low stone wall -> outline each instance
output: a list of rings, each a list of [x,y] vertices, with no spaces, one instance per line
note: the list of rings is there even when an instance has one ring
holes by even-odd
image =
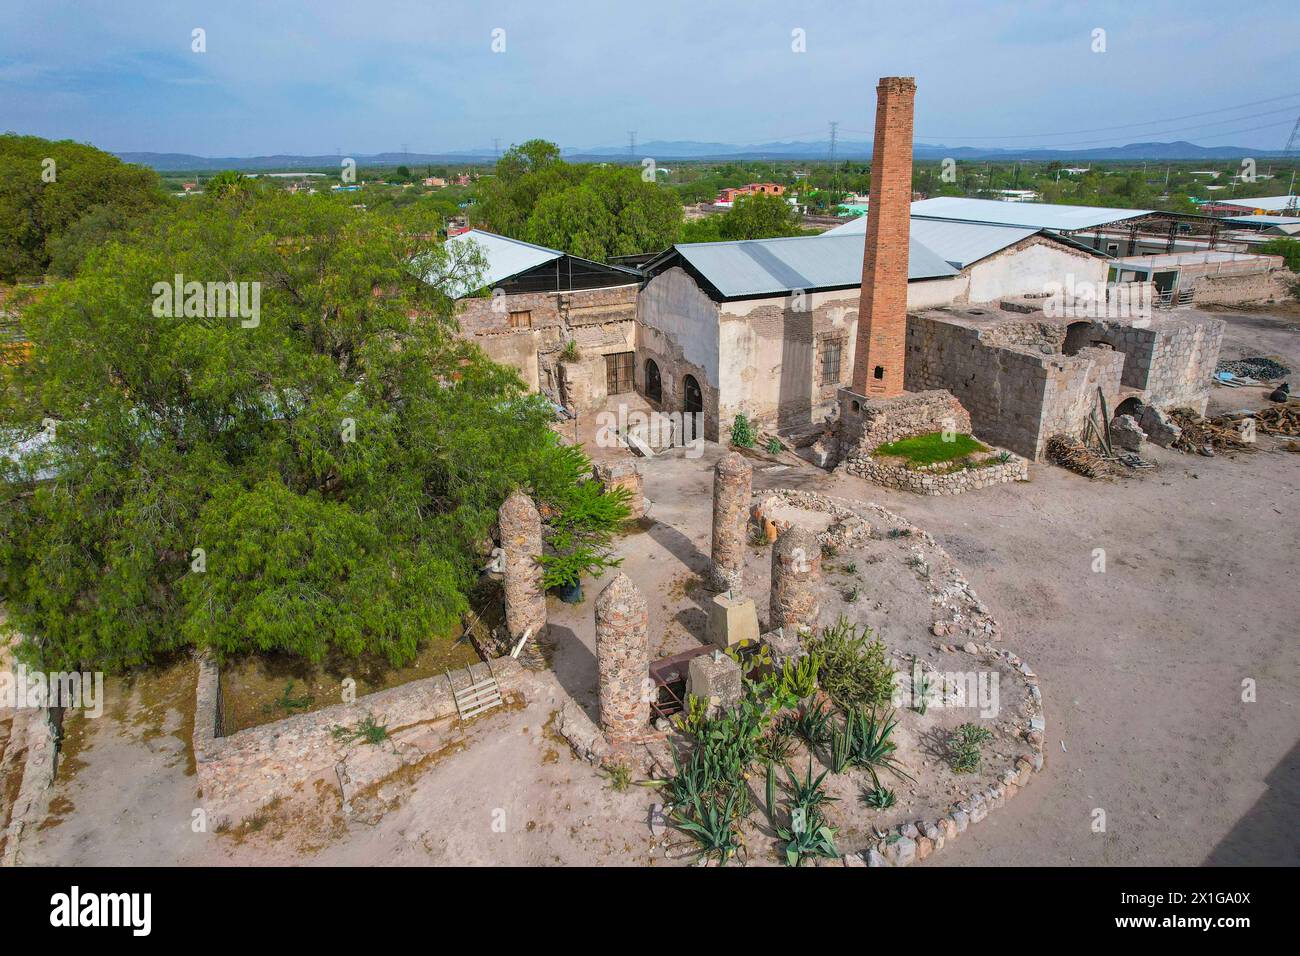
[[[866,397],[847,389],[840,389],[839,394],[840,417],[839,452],[842,459],[872,451],[881,444],[925,433],[948,430],[960,433],[969,433],[971,429],[971,416],[953,394],[943,389],[919,391],[883,399]]]
[[[221,689],[219,668],[211,658],[200,655],[193,744],[197,773],[209,818],[215,825],[236,823],[277,798],[287,798],[305,784],[335,771],[352,745],[334,738],[334,727],[354,727],[369,716],[391,734],[456,715],[453,690],[489,676],[488,664],[478,664],[450,675],[421,679],[359,698],[353,703],[336,705],[223,736],[216,734],[220,725]],[[524,671],[518,662],[506,656],[492,661],[491,668],[504,694],[519,690]]]
[[[841,465],[848,473],[883,486],[930,496],[954,495],[966,491],[1008,482],[1029,480],[1028,460],[1012,454],[1008,462],[974,467],[946,473],[942,471],[946,464],[917,468],[909,467],[896,459],[865,456],[849,458]]]

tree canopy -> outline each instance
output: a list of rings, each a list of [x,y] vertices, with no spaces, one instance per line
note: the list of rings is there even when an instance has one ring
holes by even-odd
[[[236,191],[188,200],[148,232],[92,251],[75,279],[51,287],[23,316],[35,349],[28,363],[1,371],[0,419],[28,438],[43,428],[50,440],[39,454],[19,460],[0,455],[0,592],[16,629],[29,637],[22,652],[47,668],[132,666],[179,647],[202,646],[223,655],[275,650],[318,661],[332,652],[407,661],[421,639],[444,635],[458,622],[500,502],[516,487],[530,489],[575,565],[598,571],[603,559],[584,547],[626,516],[626,507],[585,479],[590,465],[578,450],[563,446],[550,426],[551,408],[529,397],[517,376],[453,334],[452,301],[440,290],[483,267],[472,251],[431,241],[428,223],[399,210],[374,215],[322,196]],[[240,309],[213,312],[210,283],[229,291]],[[193,282],[198,298],[169,303],[175,284]]]
[[[497,163],[495,175],[479,182],[475,221],[494,232],[562,250],[581,257],[602,261],[612,256],[663,250],[677,241],[681,220],[681,203],[674,192],[642,178],[640,172],[629,168],[565,163],[556,145],[540,140],[532,140],[511,148]]]
[[[53,273],[70,276],[93,247],[144,222],[167,201],[156,173],[148,168],[126,164],[109,154],[89,146],[68,141],[54,142],[37,137],[0,134],[0,234],[5,240],[0,246],[0,281]]]

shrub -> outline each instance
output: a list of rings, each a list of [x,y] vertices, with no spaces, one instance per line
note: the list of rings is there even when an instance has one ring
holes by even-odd
[[[894,672],[883,642],[871,639],[871,630],[864,625],[860,629],[842,616],[835,625],[823,628],[808,644],[809,651],[822,657],[818,680],[821,687],[840,708],[847,711],[860,706],[872,707],[887,704],[893,696]]]
[[[766,445],[766,449],[767,453],[774,455],[780,454],[783,449],[781,442],[776,438],[774,437],[769,439]]]
[[[751,448],[755,445],[756,434],[747,417],[742,413],[735,416],[731,429],[731,443],[738,447]]]
[[[978,769],[982,758],[980,745],[993,738],[991,732],[968,721],[959,726],[948,738],[949,764],[956,773],[969,773]]]

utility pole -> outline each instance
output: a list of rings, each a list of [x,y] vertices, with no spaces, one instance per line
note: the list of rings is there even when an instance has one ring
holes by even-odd
[[[492,139],[495,160],[499,162],[500,158],[500,139],[495,137]]]
[[[840,198],[838,192],[838,169],[836,160],[837,132],[839,121],[830,121],[829,126],[830,133],[829,150],[829,160],[832,172],[831,183],[831,192],[837,208]]]
[[[628,131],[629,141],[629,158],[632,165],[636,166],[636,131]]]

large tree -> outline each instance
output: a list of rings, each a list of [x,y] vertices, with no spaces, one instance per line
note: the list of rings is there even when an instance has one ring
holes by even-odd
[[[663,250],[677,240],[681,222],[681,204],[675,192],[643,178],[639,169],[564,163],[557,147],[543,140],[533,140],[511,148],[497,164],[495,175],[482,180],[478,186],[474,222],[500,234],[560,249],[585,258],[603,261],[611,256]]]
[[[122,163],[116,157],[89,146],[68,141],[53,142],[36,137],[0,134],[0,281],[46,274],[72,275],[90,248],[111,237],[120,235],[147,221],[167,200],[157,176],[151,169]]]
[[[455,626],[501,500],[514,488],[527,488],[537,497],[575,567],[600,568],[599,554],[586,549],[627,512],[584,478],[588,463],[550,430],[550,407],[529,398],[517,376],[453,334],[452,304],[442,290],[482,268],[472,251],[437,244],[428,221],[356,211],[332,197],[237,191],[188,201],[147,235],[95,250],[74,280],[56,285],[24,314],[35,352],[27,365],[4,370],[0,415],[12,438],[51,437],[40,454],[0,459],[0,589],[13,625],[30,639],[23,652],[47,667],[128,667],[184,645],[206,647],[223,654],[278,650],[316,661],[331,653],[409,660],[421,638],[438,638]],[[190,292],[189,282],[215,283],[237,311]]]

